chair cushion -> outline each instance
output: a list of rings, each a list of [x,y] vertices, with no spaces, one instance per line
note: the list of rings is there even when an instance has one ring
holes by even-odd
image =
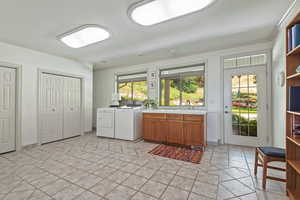
[[[272,157],[281,158],[285,158],[285,149],[273,147],[259,147],[260,151],[261,151],[266,155]]]

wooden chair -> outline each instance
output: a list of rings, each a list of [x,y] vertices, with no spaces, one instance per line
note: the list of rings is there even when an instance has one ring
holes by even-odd
[[[255,158],[255,166],[254,171],[255,177],[257,174],[257,167],[259,166],[263,168],[263,175],[262,186],[265,191],[266,187],[266,180],[269,179],[277,181],[286,182],[286,179],[279,178],[270,176],[268,176],[267,171],[268,168],[271,169],[282,171],[286,171],[286,169],[277,167],[269,166],[268,163],[276,161],[282,162],[286,162],[285,155],[285,149],[278,148],[272,147],[258,147],[257,149],[256,147]]]

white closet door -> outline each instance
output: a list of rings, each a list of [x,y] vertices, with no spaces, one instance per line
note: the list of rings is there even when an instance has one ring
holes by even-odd
[[[43,73],[41,77],[40,106],[40,121],[39,126],[41,137],[41,142],[44,143],[50,142],[58,140],[63,139],[63,93],[64,79],[60,76]]]
[[[65,77],[64,78],[64,138],[67,138],[77,136],[81,134],[81,80],[77,78]]]
[[[16,138],[15,129],[15,90],[16,74],[16,70],[10,68],[0,67],[0,153],[3,153],[15,150],[15,142]]]

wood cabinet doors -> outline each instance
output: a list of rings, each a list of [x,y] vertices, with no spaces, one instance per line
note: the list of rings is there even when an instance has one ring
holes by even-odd
[[[167,143],[176,144],[183,144],[184,141],[183,136],[183,123],[182,121],[172,120],[168,120],[167,125],[168,123],[167,139]]]
[[[187,121],[188,122],[184,122],[183,129],[184,140],[184,144],[188,146],[206,146],[206,144],[204,144],[204,140],[203,135],[204,137],[203,127],[203,123]]]
[[[162,143],[176,144],[180,145],[191,146],[199,146],[206,147],[206,120],[205,116],[201,115],[193,115],[171,114],[152,114],[146,113],[148,114],[144,114],[143,123],[143,137],[145,140]]]
[[[143,130],[143,135],[144,139],[149,140],[156,142],[164,142],[166,141],[166,137],[168,130],[168,126],[166,121],[165,120],[155,119],[144,119],[143,126],[144,132]]]

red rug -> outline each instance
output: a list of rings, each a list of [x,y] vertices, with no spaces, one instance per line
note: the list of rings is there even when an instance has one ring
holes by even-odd
[[[170,146],[161,144],[149,152],[150,154],[157,155],[163,157],[179,160],[194,163],[199,164],[201,160],[203,154],[204,153],[198,150],[192,150],[187,148],[181,147]]]

